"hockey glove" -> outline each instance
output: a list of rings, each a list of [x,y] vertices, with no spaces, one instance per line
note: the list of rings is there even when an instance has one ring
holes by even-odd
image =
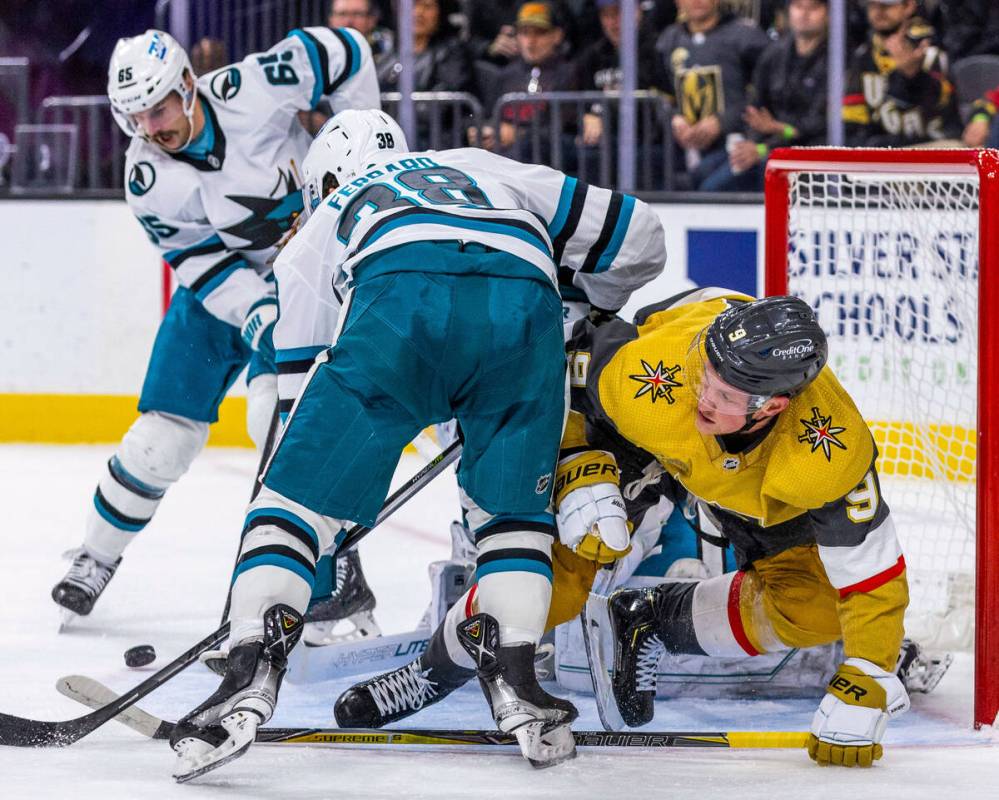
[[[275,356],[273,340],[273,334],[274,326],[278,316],[278,306],[276,296],[267,296],[257,301],[250,307],[241,329],[241,336],[245,344],[273,365]]]
[[[813,718],[807,747],[810,757],[821,765],[868,766],[882,757],[883,749],[880,742],[889,718],[903,714],[909,707],[908,694],[896,675],[885,671],[865,659],[849,658],[839,668],[827,687],[827,692]]]
[[[617,484],[618,472],[613,456],[605,451],[587,451],[565,459],[559,464],[556,477],[556,518],[561,543],[585,559],[604,564],[613,562],[630,552],[630,534],[624,502]]]

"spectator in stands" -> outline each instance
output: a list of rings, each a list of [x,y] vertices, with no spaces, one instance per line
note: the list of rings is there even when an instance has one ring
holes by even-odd
[[[456,10],[456,0],[413,0],[413,47],[415,59],[413,82],[415,91],[475,91],[474,75],[470,51],[459,37],[459,32],[448,19]],[[381,91],[394,91],[398,89],[399,76],[402,68],[396,51],[379,66],[378,75]]]
[[[999,106],[999,85],[973,104],[972,115],[962,134],[962,143],[968,147],[999,147],[999,116],[996,111]]]
[[[946,76],[947,56],[934,42],[935,30],[915,14],[916,0],[873,0],[866,5],[871,32],[868,40],[855,51],[849,65],[843,111],[846,130],[846,143],[851,146],[908,146],[959,139],[962,129],[954,87]]]
[[[203,36],[190,50],[190,58],[193,69],[196,75],[200,76],[230,64],[225,43],[221,40]]]
[[[500,72],[489,104],[503,94],[510,92],[526,92],[531,94],[541,92],[578,90],[578,80],[575,65],[569,60],[564,47],[564,32],[558,8],[553,2],[536,2],[530,0],[520,6],[516,19],[516,25],[519,56]],[[474,131],[470,131],[470,140],[486,148],[520,160],[547,160],[550,155],[550,144],[547,140],[547,131],[549,108],[546,101],[510,104],[503,109],[498,131],[484,126],[480,142]],[[567,157],[574,157],[574,112],[567,104],[563,110],[563,139],[569,144],[562,149]],[[526,136],[532,124],[542,125],[542,153],[530,152],[532,137]],[[564,161],[559,167],[571,172],[571,163]]]
[[[460,38],[459,32],[449,20],[457,7],[455,0],[413,0],[413,40],[414,62],[413,87],[417,92],[436,92],[447,91],[476,93],[475,75],[470,50]],[[450,139],[445,142],[431,141],[433,107],[428,104],[416,104],[417,138],[413,149],[450,147]],[[382,91],[397,91],[402,68],[397,52],[393,52],[378,66],[378,79]],[[447,132],[455,123],[450,109],[444,109],[440,118],[442,130]]]
[[[602,36],[582,52],[577,61],[579,88],[584,91],[615,91],[620,88],[621,80],[620,56],[619,52],[621,37],[620,0],[597,0]],[[642,11],[640,5],[637,11],[638,36],[637,89],[648,89],[654,85],[655,63],[655,33],[642,24]],[[602,137],[604,105],[596,104],[590,108],[583,118],[582,142],[586,145],[597,145]]]
[[[994,0],[940,0],[940,14],[942,18],[942,41],[945,50],[954,61],[974,55],[999,54],[999,3]]]
[[[519,53],[516,37],[516,14],[523,0],[463,0],[469,38],[474,58],[478,61],[484,61],[497,65],[504,66],[517,58]],[[596,40],[600,36],[595,0],[555,0],[565,39],[573,51],[577,51]],[[652,4],[654,0],[644,0],[643,5]]]
[[[376,67],[380,66],[390,52],[394,50],[394,36],[388,29],[379,26],[380,12],[378,5],[372,0],[332,0],[327,23],[330,28],[349,27],[359,31],[366,39],[371,47]]]
[[[474,58],[500,65],[505,65],[518,58],[519,52],[516,37],[516,16],[521,0],[465,0],[464,4],[470,44]]]
[[[673,137],[683,151],[693,187],[698,188],[719,167],[727,161],[726,139],[734,134],[740,136],[744,130],[743,114],[746,105],[747,91],[756,62],[769,41],[761,29],[750,21],[722,12],[719,0],[678,0],[680,15],[677,23],[664,30],[657,43],[658,65],[661,69],[660,85],[672,98],[677,111],[672,120]]]
[[[824,143],[826,131],[828,0],[790,0],[788,7],[788,35],[768,46],[761,56],[753,75],[753,102],[747,105],[743,117],[751,136],[730,146],[728,161],[708,177],[701,189],[713,191],[762,191],[766,157],[773,147],[788,145],[816,145]]]

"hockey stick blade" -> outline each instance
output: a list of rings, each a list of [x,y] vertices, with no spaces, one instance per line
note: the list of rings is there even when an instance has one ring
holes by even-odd
[[[39,721],[0,713],[0,745],[24,747],[67,746],[79,740],[119,714],[197,660],[201,653],[218,645],[228,636],[229,626],[227,622],[218,629],[124,695],[91,713],[75,719],[64,721]]]
[[[59,693],[92,709],[98,709],[113,702],[119,697],[117,693],[92,678],[80,675],[71,675],[60,678],[56,683],[56,688]],[[156,739],[168,739],[173,726],[133,705],[115,716],[114,720],[149,738]]]
[[[261,728],[256,731],[256,742],[268,744],[306,744],[336,746],[420,745],[429,746],[463,745],[484,746],[517,746],[514,735],[486,730],[415,729]],[[771,731],[689,732],[654,732],[636,731],[618,732],[596,731],[574,731],[576,746],[587,747],[677,748],[681,747],[747,749],[780,748],[791,749],[804,748],[809,733],[801,731],[783,732]],[[118,696],[112,690],[95,680],[81,676],[73,676],[78,682],[73,698],[88,705]],[[127,719],[118,720],[147,736],[153,731],[153,738],[168,738],[174,724],[137,709],[132,712],[140,712],[148,718],[148,724],[137,726]]]

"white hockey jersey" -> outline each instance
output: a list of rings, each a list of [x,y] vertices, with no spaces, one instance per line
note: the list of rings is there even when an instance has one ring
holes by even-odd
[[[666,257],[664,233],[658,217],[647,204],[630,196],[586,184],[548,167],[520,163],[477,148],[384,155],[364,174],[331,194],[278,256],[275,266],[281,310],[275,333],[282,413],[287,413],[316,354],[332,344],[342,295],[349,288],[356,265],[375,253],[415,241],[472,241],[515,255],[536,269],[538,278],[560,288],[564,299],[572,292],[598,308],[618,310],[634,290],[662,272]]]
[[[276,245],[302,207],[298,170],[312,140],[296,119],[299,111],[313,109],[325,97],[336,112],[348,108],[380,108],[380,97],[370,49],[363,36],[354,30],[318,27],[295,30],[265,53],[250,54],[245,60],[199,77],[196,85],[206,116],[204,132],[182,152],[169,154],[155,145],[135,138],[126,153],[126,196],[128,204],[177,277],[215,317],[240,327],[251,305],[274,290],[266,280]]]

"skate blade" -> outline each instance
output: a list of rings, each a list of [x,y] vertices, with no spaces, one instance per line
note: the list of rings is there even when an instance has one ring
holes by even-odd
[[[599,719],[604,729],[608,731],[620,731],[627,727],[617,705],[614,695],[611,674],[605,659],[602,643],[609,637],[613,642],[613,632],[609,614],[609,606],[607,597],[591,593],[581,614],[584,644],[588,659]]]
[[[545,769],[576,757],[575,741],[569,725],[563,724],[553,726],[541,720],[520,726],[513,732],[523,755],[535,769]]]
[[[64,607],[59,607],[60,620],[57,632],[61,634],[67,631],[78,617],[76,613]]]
[[[378,637],[382,635],[381,630],[370,611],[364,611],[339,620],[327,622],[314,622],[306,623],[303,635],[303,641],[307,647],[322,647]],[[351,624],[353,628],[341,633],[335,633],[335,627],[345,621]]]
[[[223,718],[220,722],[221,726],[230,734],[229,738],[219,746],[203,754],[188,756],[182,755],[178,760],[178,767],[172,775],[177,783],[185,783],[223,766],[245,754],[255,739],[256,730],[261,721],[259,715],[246,711],[238,711]]]

